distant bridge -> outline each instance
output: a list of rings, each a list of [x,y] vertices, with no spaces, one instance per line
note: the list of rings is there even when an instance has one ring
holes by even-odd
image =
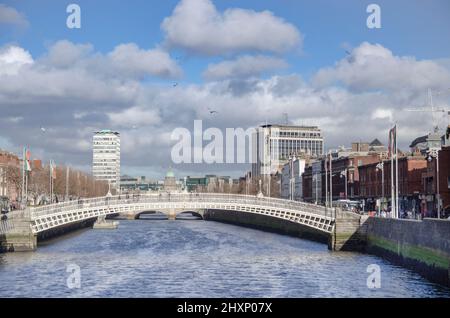
[[[41,233],[62,228],[68,225],[111,215],[119,214],[130,219],[138,218],[140,214],[150,211],[161,212],[168,215],[169,219],[175,219],[178,213],[193,211],[203,217],[206,211],[214,210],[227,211],[234,211],[246,214],[255,214],[302,225],[324,235],[329,235],[333,234],[336,218],[336,211],[323,206],[288,200],[264,197],[230,194],[198,193],[162,193],[158,194],[119,195],[63,202],[49,205],[29,208],[23,211],[18,211],[11,213],[12,226],[6,226],[3,234],[17,232],[17,226],[23,235],[36,236]],[[0,236],[2,231],[0,227]]]

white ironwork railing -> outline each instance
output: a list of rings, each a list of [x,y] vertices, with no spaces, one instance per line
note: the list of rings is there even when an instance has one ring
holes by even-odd
[[[205,203],[240,204],[256,205],[268,208],[272,207],[278,209],[295,210],[309,213],[321,216],[332,217],[331,210],[325,207],[301,202],[282,199],[244,195],[203,193],[161,193],[159,194],[119,195],[114,196],[75,200],[38,207],[30,208],[31,218],[33,220],[45,216],[76,209],[101,207],[118,205],[123,204],[137,204],[142,203],[146,204],[153,203],[178,203],[183,202],[188,203],[192,202]]]

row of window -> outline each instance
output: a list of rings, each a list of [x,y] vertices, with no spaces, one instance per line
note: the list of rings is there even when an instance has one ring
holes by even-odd
[[[321,137],[321,133],[317,132],[305,132],[287,131],[282,131],[278,132],[272,132],[272,136],[279,137],[289,137],[296,138],[300,137],[313,138],[317,138]]]

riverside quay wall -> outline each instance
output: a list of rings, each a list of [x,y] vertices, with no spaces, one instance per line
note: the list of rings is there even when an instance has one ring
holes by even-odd
[[[231,224],[267,231],[276,233],[289,235],[306,239],[317,241],[324,243],[328,243],[328,234],[314,229],[298,223],[291,222],[287,220],[275,218],[270,216],[236,211],[210,210],[205,210],[204,219],[208,221],[214,221]]]
[[[357,216],[338,212],[333,233],[328,234],[300,224],[281,219],[277,219],[267,216],[247,213],[215,210],[207,210],[204,219],[233,224],[280,233],[317,241],[328,244],[329,249],[336,251],[353,251],[364,252],[375,255],[416,272],[433,282],[450,287],[450,220],[425,219],[421,221],[415,220],[394,219]]]
[[[366,252],[372,254],[382,257],[392,262],[417,272],[431,281],[444,285],[450,286],[450,220],[426,219],[421,221],[413,220],[378,218],[368,218],[364,223],[366,234]]]

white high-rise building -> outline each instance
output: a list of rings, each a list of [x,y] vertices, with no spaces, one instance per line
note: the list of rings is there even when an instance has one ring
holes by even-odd
[[[108,182],[111,185],[111,189],[120,190],[120,135],[118,132],[114,132],[110,130],[103,130],[94,133],[93,140],[93,164],[92,171],[95,179]]]
[[[256,177],[259,176],[272,174],[276,172],[280,172],[283,165],[288,162],[291,156],[301,156],[305,155],[313,158],[321,156],[324,152],[324,141],[321,130],[316,126],[271,125],[264,125],[257,128],[253,135],[252,144],[252,153],[253,157],[252,170],[252,176]]]

